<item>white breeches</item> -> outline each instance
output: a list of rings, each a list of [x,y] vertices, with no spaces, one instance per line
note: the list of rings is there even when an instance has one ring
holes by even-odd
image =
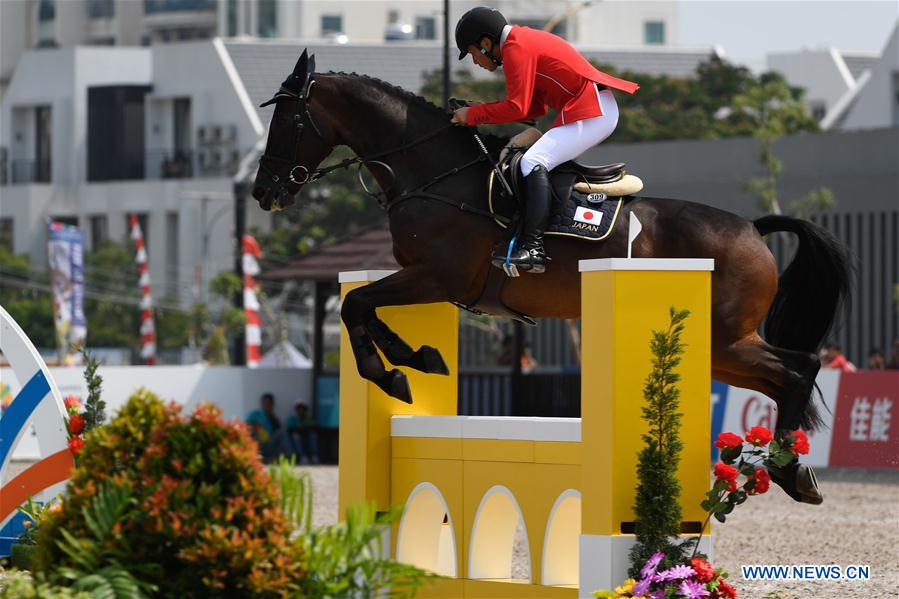
[[[552,128],[548,131],[526,151],[520,162],[522,174],[527,177],[536,165],[541,165],[548,171],[565,162],[576,158],[590,148],[600,143],[610,136],[617,126],[619,115],[617,104],[611,90],[605,89],[597,93],[603,115]]]

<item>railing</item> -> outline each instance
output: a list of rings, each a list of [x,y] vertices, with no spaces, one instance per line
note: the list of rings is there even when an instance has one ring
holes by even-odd
[[[47,160],[41,161],[20,159],[10,161],[10,179],[12,184],[42,183],[49,183],[51,180],[51,161]]]
[[[557,370],[538,371],[514,377],[508,370],[492,369],[460,371],[459,382],[458,414],[463,415],[566,417],[580,417],[580,372]]]
[[[194,151],[151,150],[146,152],[145,171],[147,179],[168,179],[189,178],[193,176],[193,163]]]
[[[214,0],[144,0],[144,13],[147,15],[169,12],[204,11],[215,11],[217,2]]]

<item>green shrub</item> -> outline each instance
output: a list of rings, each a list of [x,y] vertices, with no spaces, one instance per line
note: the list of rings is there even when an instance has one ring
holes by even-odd
[[[68,485],[68,493],[62,509],[49,515],[40,527],[37,569],[56,579],[89,570],[86,562],[78,559],[79,552],[105,553],[95,557],[95,566],[119,566],[143,584],[156,586],[161,596],[212,597],[279,596],[295,593],[304,574],[304,551],[299,541],[291,538],[291,524],[281,511],[278,493],[259,460],[256,446],[242,424],[225,422],[215,406],[201,404],[190,417],[182,418],[179,405],[165,404],[148,391],[138,391],[109,424],[90,432]],[[97,522],[103,509],[113,510],[112,525],[104,532]],[[107,499],[96,505],[94,498],[102,491]],[[122,501],[110,502],[110,494]]]
[[[44,581],[35,581],[30,573],[17,570],[5,570],[0,567],[0,599],[91,599],[91,595],[83,592],[78,592],[68,588],[53,585]]]

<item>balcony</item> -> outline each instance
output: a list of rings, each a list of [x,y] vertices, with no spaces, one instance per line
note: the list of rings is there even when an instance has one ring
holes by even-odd
[[[10,184],[17,184],[46,183],[51,183],[51,162],[48,160],[43,161],[22,159],[15,159],[10,161]]]
[[[155,15],[163,13],[180,12],[195,12],[210,11],[215,12],[217,7],[217,0],[144,0],[144,15]]]
[[[177,151],[171,150],[147,150],[146,155],[146,179],[179,179],[197,177],[203,178],[230,177],[236,173],[241,159],[250,149],[240,151],[221,147],[205,147],[198,150]]]

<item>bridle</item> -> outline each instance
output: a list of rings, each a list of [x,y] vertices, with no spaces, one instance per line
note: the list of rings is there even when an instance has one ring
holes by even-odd
[[[463,210],[502,220],[508,219],[476,208],[448,197],[427,192],[427,188],[442,180],[489,158],[485,147],[477,158],[434,177],[429,181],[413,189],[397,194],[392,192],[396,177],[395,172],[388,164],[378,159],[409,149],[427,141],[454,127],[451,122],[397,147],[367,155],[348,158],[329,166],[310,171],[305,165],[295,164],[296,160],[265,154],[260,159],[260,167],[278,187],[275,196],[278,208],[273,201],[273,209],[280,209],[281,203],[278,198],[292,196],[297,192],[291,192],[286,181],[266,165],[266,161],[282,164],[292,165],[286,179],[298,186],[316,182],[331,172],[358,165],[357,177],[365,193],[377,200],[382,208],[388,212],[397,204],[412,197],[424,197],[450,204]],[[293,117],[294,126],[293,157],[297,153],[307,122],[321,141],[328,143],[309,110],[308,101],[314,80],[310,75],[300,94],[283,86],[265,105],[284,100],[296,101],[300,104]],[[380,191],[371,191],[362,177],[362,166],[376,164],[387,171],[392,183]]]

